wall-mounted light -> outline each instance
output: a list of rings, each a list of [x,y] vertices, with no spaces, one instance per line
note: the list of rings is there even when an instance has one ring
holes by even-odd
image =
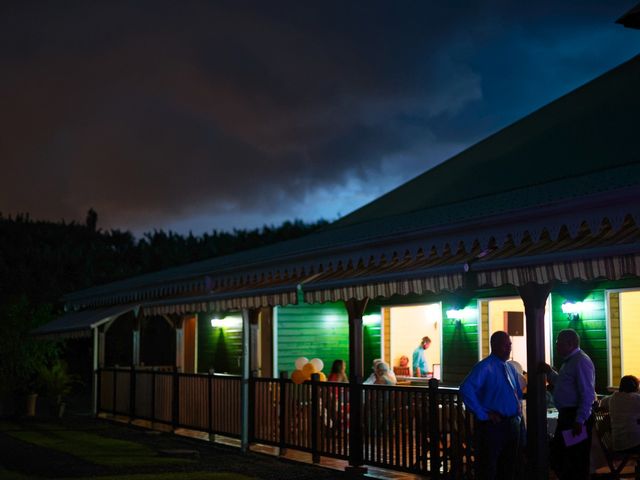
[[[371,314],[367,315],[363,315],[362,319],[363,323],[364,326],[375,325],[379,324],[381,321],[381,315],[379,314]]]
[[[242,318],[234,316],[226,316],[222,314],[215,314],[210,322],[212,327],[216,328],[240,326],[242,323]]]
[[[570,320],[576,320],[581,317],[579,316],[592,310],[594,306],[592,302],[564,302],[561,307],[563,313],[567,314]]]
[[[465,320],[475,319],[477,316],[477,309],[470,307],[466,307],[463,309],[451,309],[446,311],[446,315],[447,319],[460,323]]]

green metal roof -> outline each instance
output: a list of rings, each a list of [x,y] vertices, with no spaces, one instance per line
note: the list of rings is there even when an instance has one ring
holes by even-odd
[[[638,145],[638,115],[640,111],[640,59],[639,55],[485,139],[477,144],[334,223],[334,227],[364,222],[394,215],[486,197],[537,185],[600,171],[640,161]],[[530,203],[545,201],[544,195]],[[477,208],[475,214],[484,214],[483,210]]]

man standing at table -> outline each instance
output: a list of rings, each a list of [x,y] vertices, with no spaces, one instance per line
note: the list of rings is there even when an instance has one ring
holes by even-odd
[[[426,336],[423,337],[419,346],[414,350],[412,359],[413,375],[416,377],[426,377],[429,370],[428,365],[427,359],[425,354],[431,343],[430,337]]]
[[[490,337],[491,354],[476,364],[460,386],[460,393],[467,408],[473,412],[478,421],[476,444],[478,455],[478,478],[482,480],[514,480],[521,439],[521,405],[522,393],[515,368],[506,361],[510,358],[512,341],[505,331],[497,331]]]
[[[561,480],[582,479],[589,479],[591,436],[593,423],[592,406],[596,399],[595,386],[595,369],[592,361],[580,348],[580,337],[574,329],[566,329],[559,332],[556,342],[556,350],[564,360],[558,373],[547,364],[543,364],[543,369],[553,387],[553,401],[558,411],[558,421],[554,437],[550,445],[550,456],[551,466],[556,472]],[[578,439],[586,430],[586,439],[567,446],[567,436],[570,442],[574,438]]]

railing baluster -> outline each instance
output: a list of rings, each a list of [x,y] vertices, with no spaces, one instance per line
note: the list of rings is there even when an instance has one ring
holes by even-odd
[[[278,382],[279,388],[279,454],[282,455],[286,452],[286,447],[287,419],[287,405],[288,401],[287,394],[287,387],[286,389],[288,375],[286,371],[282,371]]]
[[[439,408],[439,393],[438,391],[439,383],[437,379],[429,379],[429,415],[430,425],[429,432],[430,440],[429,444],[430,454],[430,471],[432,477],[437,478],[440,476],[440,472],[441,462],[439,445],[440,441],[439,422],[440,413]]]
[[[311,402],[310,421],[311,445],[312,459],[313,463],[319,463],[320,459],[319,450],[319,421],[320,417],[319,406],[319,374],[315,373],[311,375]]]

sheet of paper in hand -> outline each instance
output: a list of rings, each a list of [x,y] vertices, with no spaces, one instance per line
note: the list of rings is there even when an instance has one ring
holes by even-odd
[[[567,447],[575,445],[587,439],[587,430],[584,425],[580,434],[574,436],[572,429],[562,430],[562,434],[564,442]]]

